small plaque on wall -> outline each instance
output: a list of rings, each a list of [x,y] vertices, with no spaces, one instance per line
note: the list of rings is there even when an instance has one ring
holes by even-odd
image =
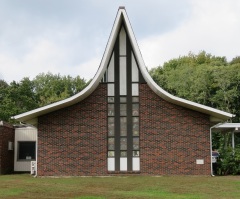
[[[196,159],[196,164],[202,164],[200,165],[204,164],[204,159]]]

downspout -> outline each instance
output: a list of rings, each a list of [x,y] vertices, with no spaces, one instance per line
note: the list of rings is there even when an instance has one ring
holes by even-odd
[[[232,135],[232,148],[234,152],[235,146],[235,138],[234,134],[235,134],[233,130]]]
[[[35,173],[34,177],[37,177],[37,172],[38,168],[37,170],[38,166],[37,164],[38,162],[38,130],[37,128],[37,133],[36,146],[36,164]]]
[[[211,160],[210,158],[211,162],[210,160],[211,164],[210,163],[211,166],[211,176],[215,176],[213,173],[212,158],[212,129],[216,127],[217,127],[223,123],[219,123],[211,127],[210,128],[210,156]]]

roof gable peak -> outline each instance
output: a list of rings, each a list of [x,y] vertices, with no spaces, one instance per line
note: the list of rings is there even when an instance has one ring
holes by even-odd
[[[209,107],[174,96],[164,90],[155,83],[149,74],[147,70],[134,34],[134,33],[127,15],[125,7],[120,6],[117,13],[112,29],[111,33],[109,38],[98,70],[93,79],[87,87],[79,93],[71,97],[61,101],[39,108],[19,115],[12,117],[18,120],[24,122],[28,121],[50,112],[55,111],[60,109],[74,104],[84,99],[90,95],[97,87],[103,76],[105,72],[112,54],[116,39],[119,33],[122,23],[124,23],[125,30],[128,35],[137,64],[138,62],[139,69],[144,79],[147,83],[150,88],[159,96],[169,102],[197,111],[207,114],[215,118],[219,118],[221,120],[225,120],[235,116],[232,114]]]

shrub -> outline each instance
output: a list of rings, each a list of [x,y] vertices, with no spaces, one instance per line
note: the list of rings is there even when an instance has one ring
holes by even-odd
[[[221,175],[227,175],[231,174],[233,175],[240,174],[240,148],[236,148],[234,149],[230,147],[229,148],[220,150],[220,155],[218,161],[218,174]]]

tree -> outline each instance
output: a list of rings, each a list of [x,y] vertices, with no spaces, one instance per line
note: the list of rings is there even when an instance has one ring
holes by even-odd
[[[240,68],[239,57],[234,58],[230,63],[227,62],[225,57],[216,57],[203,51],[196,55],[190,52],[187,57],[185,56],[170,60],[169,62],[164,63],[163,67],[160,66],[151,70],[150,73],[156,83],[169,92],[174,95],[209,106],[223,110],[238,115],[234,119],[235,122],[239,121],[240,88]]]
[[[0,117],[2,120],[9,121],[11,116],[15,115],[37,108],[38,106],[37,100],[35,95],[33,91],[33,85],[29,78],[23,78],[20,83],[18,83],[14,81],[9,84],[11,85],[3,84],[2,84],[0,93],[1,98],[0,111]]]
[[[53,103],[57,101],[65,99],[79,92],[84,88],[86,84],[85,80],[80,78],[80,76],[73,78],[69,76],[61,76],[60,74],[54,75],[51,73],[46,73],[48,74],[41,73],[33,80],[34,88],[35,93],[39,101],[38,102],[39,106],[42,106]]]
[[[0,80],[0,120],[4,120],[10,122],[12,122],[10,118],[15,115],[32,110],[39,107],[61,100],[68,98],[81,91],[86,85],[85,80],[80,78],[80,76],[73,78],[70,76],[66,76],[54,75],[50,73],[45,74],[40,74],[32,81],[28,78],[23,78],[19,83],[15,81],[12,82],[8,85],[4,80]]]

